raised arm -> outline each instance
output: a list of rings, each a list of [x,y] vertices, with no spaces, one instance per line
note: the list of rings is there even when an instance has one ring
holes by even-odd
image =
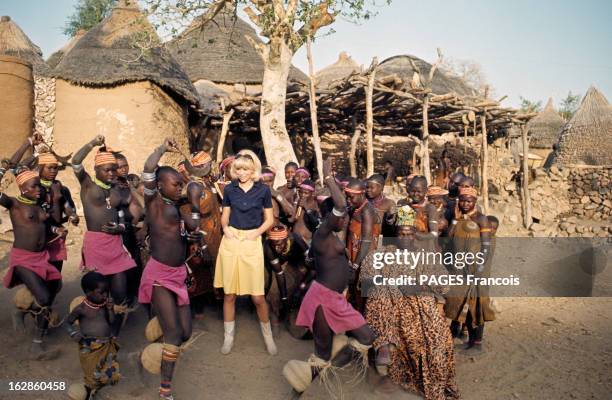
[[[32,148],[39,141],[34,137],[28,137],[24,143],[19,147],[9,160],[10,166],[13,167],[17,165],[20,162],[27,150]]]
[[[80,149],[77,152],[72,158],[72,165],[74,173],[78,180],[82,183],[88,175],[83,168],[82,163],[87,156],[93,149],[96,146],[100,146],[104,144],[105,138],[103,135],[97,135],[96,137],[86,144]]]
[[[327,158],[323,164],[324,182],[329,189],[334,205],[332,212],[320,226],[318,230],[320,235],[326,235],[330,234],[333,228],[338,222],[339,219],[343,218],[346,214],[346,197],[338,185],[331,173],[332,171],[331,167],[332,163],[332,158]]]
[[[199,229],[201,217],[200,212],[200,199],[202,195],[203,191],[203,187],[200,183],[194,182],[190,182],[187,187],[187,198],[190,205],[191,214],[187,215],[183,215],[183,220],[185,221],[186,227],[189,231],[194,231]]]
[[[174,143],[172,139],[166,139],[162,145],[155,149],[147,159],[144,165],[142,177],[144,188],[145,205],[157,196],[157,181],[155,172],[162,156],[172,147]]]

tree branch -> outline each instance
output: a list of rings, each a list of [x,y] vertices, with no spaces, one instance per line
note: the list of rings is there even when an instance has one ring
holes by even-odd
[[[263,30],[263,24],[261,18],[261,16],[256,14],[255,13],[250,6],[246,6],[245,8],[244,6],[244,11],[252,22],[258,27]]]
[[[443,60],[443,56],[440,48],[437,48],[438,59],[437,60],[434,64],[430,70],[428,79],[427,83],[427,87],[429,87],[430,86],[433,79],[435,73],[437,69],[442,62]]]
[[[247,34],[243,35],[247,41],[253,46],[260,56],[264,62],[265,63],[267,58],[267,54],[268,50],[265,44],[257,42],[257,41]]]

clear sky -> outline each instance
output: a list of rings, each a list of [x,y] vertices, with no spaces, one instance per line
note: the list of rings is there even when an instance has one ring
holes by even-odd
[[[478,62],[498,95],[509,95],[505,104],[517,106],[520,95],[533,100],[545,100],[551,95],[557,102],[569,92],[584,94],[590,85],[596,85],[612,102],[612,0],[401,0],[394,0],[391,6],[380,7],[377,17],[360,26],[342,20],[334,25],[335,34],[317,40],[313,48],[315,64],[318,69],[335,62],[340,51],[346,51],[359,63],[368,65],[375,55],[381,60],[397,54],[412,54],[431,62],[436,56],[435,48],[440,47],[447,58],[472,60]],[[0,15],[10,15],[43,51],[45,58],[68,41],[60,31],[77,0],[0,0]],[[293,61],[295,65],[307,72],[307,64],[304,50],[300,50]]]

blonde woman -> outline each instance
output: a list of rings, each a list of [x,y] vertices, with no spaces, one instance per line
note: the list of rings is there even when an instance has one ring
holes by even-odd
[[[236,297],[240,295],[250,295],[256,308],[268,354],[275,355],[277,351],[272,334],[267,303],[264,296],[264,257],[261,237],[274,223],[270,189],[264,184],[260,182],[261,164],[258,158],[251,150],[241,150],[231,165],[231,175],[235,179],[224,188],[223,207],[221,221],[224,234],[220,246],[215,269],[214,287],[223,288],[225,294],[223,307],[224,317],[224,342],[221,350],[221,354],[229,354],[233,346],[235,330],[235,307]]]

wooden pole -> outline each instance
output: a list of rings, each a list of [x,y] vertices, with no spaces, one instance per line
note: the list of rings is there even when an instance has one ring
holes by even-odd
[[[464,148],[464,155],[467,154],[468,138],[468,130],[469,124],[464,124],[464,144],[463,142]]]
[[[483,200],[484,211],[487,216],[489,212],[488,185],[488,147],[487,140],[486,117],[486,107],[485,111],[481,117],[482,137],[482,150],[481,173],[481,188]]]
[[[428,127],[429,121],[428,117],[429,99],[429,95],[425,95],[423,103],[423,123],[422,132],[423,136],[422,139],[421,154],[422,154],[421,158],[422,170],[424,175],[427,180],[428,185],[432,185],[431,175],[431,171],[429,153],[429,131]]]
[[[320,184],[323,185],[323,164],[321,146],[318,124],[317,113],[316,90],[316,82],[313,59],[311,49],[311,37],[309,34],[308,36],[306,44],[308,64],[309,64],[310,85],[309,95],[310,99],[310,109],[312,129],[314,154],[315,154],[318,175]]]
[[[529,169],[528,164],[529,146],[527,136],[527,129],[526,124],[521,125],[522,137],[523,150],[522,163],[522,196],[524,199],[524,211],[523,215],[525,228],[529,228],[531,224],[532,220],[531,213],[531,206],[529,186]]]
[[[366,94],[366,129],[367,161],[366,175],[368,177],[374,174],[374,163],[373,140],[373,94],[376,72],[376,68],[378,61],[375,56],[370,67],[370,72]]]
[[[217,149],[216,158],[218,163],[222,161],[223,153],[224,146],[227,134],[229,130],[229,125],[231,118],[234,113],[234,109],[232,109],[227,112],[225,110],[223,114],[223,119],[221,132],[219,141]]]
[[[356,152],[361,133],[361,129],[362,125],[360,125],[355,127],[354,133],[351,139],[349,159],[350,173],[352,177],[358,177],[357,173],[356,158]]]

